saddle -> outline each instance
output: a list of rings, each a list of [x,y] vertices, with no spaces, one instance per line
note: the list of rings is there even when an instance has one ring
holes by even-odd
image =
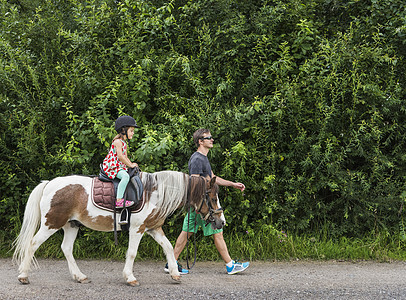
[[[93,197],[92,197],[94,204],[100,208],[109,210],[114,211],[115,207],[115,203],[118,185],[121,179],[116,178],[111,180],[105,173],[100,165],[100,172],[98,178],[93,178]],[[130,201],[134,201],[135,203],[131,208],[130,206],[131,212],[137,212],[141,210],[143,205],[142,197],[143,191],[143,185],[140,178],[139,174],[140,172],[138,168],[132,168],[128,170],[130,176],[130,180],[126,188],[124,195],[124,199]],[[117,210],[123,210],[121,208]]]
[[[125,207],[119,209],[115,206],[117,187],[120,180],[118,178],[110,179],[105,173],[101,165],[99,176],[93,178],[92,197],[93,204],[97,207],[113,212],[114,218],[114,232],[115,244],[118,244],[117,238],[116,219],[116,212],[120,211],[120,219],[119,223],[123,231],[129,231],[131,214],[139,212],[144,208],[144,197],[142,197],[144,188],[139,175],[140,171],[138,168],[132,168],[128,170],[130,176],[130,180],[126,188],[124,195],[124,199],[135,202],[135,204],[129,208]]]

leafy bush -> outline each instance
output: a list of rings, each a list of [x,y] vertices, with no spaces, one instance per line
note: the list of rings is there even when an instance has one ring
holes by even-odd
[[[209,155],[215,175],[247,184],[244,194],[225,187],[220,192],[228,223],[237,233],[249,230],[264,230],[270,226],[299,234],[313,232],[327,227],[332,237],[357,237],[384,230],[402,235],[404,231],[405,171],[405,109],[403,103],[405,95],[405,31],[404,4],[401,0],[379,1],[276,1],[141,1],[129,0],[53,1],[1,1],[0,56],[0,149],[3,171],[1,175],[1,229],[18,228],[28,194],[40,180],[68,174],[96,174],[114,135],[113,122],[121,114],[133,115],[140,125],[130,146],[131,159],[138,162],[144,171],[152,172],[165,169],[187,172],[187,160],[195,149],[190,137],[198,127],[208,127],[217,142]],[[165,229],[172,239],[182,227],[178,214],[168,221]]]

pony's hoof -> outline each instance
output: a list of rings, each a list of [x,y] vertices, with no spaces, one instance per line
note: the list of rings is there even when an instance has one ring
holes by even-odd
[[[180,283],[181,281],[181,276],[180,275],[178,276],[173,276],[175,275],[171,276],[172,278],[175,282],[176,283]]]
[[[83,284],[87,284],[91,282],[92,281],[87,278],[81,280],[77,280],[77,282]]]
[[[138,286],[141,284],[136,280],[132,280],[134,281],[127,282],[127,284],[134,287],[134,286]]]
[[[30,283],[27,277],[22,277],[17,279],[21,282],[19,283],[25,284],[29,284]]]

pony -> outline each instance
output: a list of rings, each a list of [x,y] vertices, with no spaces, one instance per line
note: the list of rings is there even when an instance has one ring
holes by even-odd
[[[96,178],[80,175],[72,175],[54,178],[50,181],[43,181],[34,188],[28,199],[20,232],[13,244],[14,249],[13,261],[20,265],[18,279],[22,284],[29,284],[28,274],[32,266],[38,267],[38,263],[34,257],[35,252],[49,237],[62,228],[64,232],[61,248],[68,263],[69,270],[73,280],[82,283],[90,282],[88,277],[80,271],[72,254],[73,247],[79,228],[79,224],[94,230],[108,232],[113,231],[115,218],[113,211],[100,208],[92,202],[92,181]],[[129,242],[122,274],[127,284],[131,286],[140,285],[133,273],[133,267],[139,244],[144,234],[149,234],[156,242],[162,246],[168,262],[169,273],[174,282],[180,282],[180,276],[177,266],[172,245],[165,235],[162,229],[165,219],[178,209],[187,206],[195,209],[215,229],[220,229],[226,224],[218,196],[218,187],[215,183],[216,178],[194,176],[190,176],[184,173],[173,171],[161,171],[153,173],[140,172],[140,177],[144,187],[142,198],[144,202],[142,209],[135,213],[131,212],[131,221],[129,227]]]

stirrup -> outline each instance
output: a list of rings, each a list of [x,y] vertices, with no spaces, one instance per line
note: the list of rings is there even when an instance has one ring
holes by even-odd
[[[129,222],[129,213],[128,209],[123,209],[120,214],[120,221],[117,223],[120,225],[127,225]]]

